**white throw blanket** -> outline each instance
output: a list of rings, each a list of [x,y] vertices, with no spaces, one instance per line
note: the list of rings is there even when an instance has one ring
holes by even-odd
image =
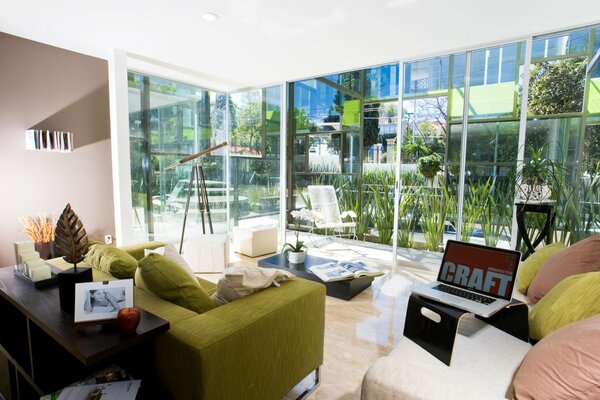
[[[272,286],[279,286],[279,282],[295,278],[294,274],[278,269],[262,268],[254,266],[233,266],[223,270],[223,274],[218,283],[216,292],[212,297],[213,305],[219,306],[248,295],[262,289]]]

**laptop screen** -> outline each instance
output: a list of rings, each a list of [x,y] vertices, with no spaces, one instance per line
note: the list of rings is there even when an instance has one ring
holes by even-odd
[[[446,244],[444,256],[438,277],[438,281],[502,299],[508,300],[512,299],[512,293],[521,254],[517,251],[495,248],[450,240]]]

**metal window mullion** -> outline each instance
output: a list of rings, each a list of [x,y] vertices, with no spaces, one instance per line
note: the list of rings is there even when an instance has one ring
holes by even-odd
[[[393,227],[392,250],[392,271],[394,274],[397,262],[398,232],[399,210],[399,205],[402,187],[401,172],[401,150],[403,138],[402,131],[403,103],[403,96],[404,64],[401,60],[398,64],[398,105],[397,124],[396,147],[396,159],[395,172],[396,170],[394,193],[394,220]]]
[[[498,83],[502,83],[502,73],[503,55],[503,48],[505,47],[500,47],[499,50],[498,69]]]
[[[466,166],[467,137],[468,131],[468,120],[469,106],[471,59],[472,51],[466,52],[464,87],[463,120],[463,124],[461,140],[461,155],[459,179],[458,192],[458,206],[457,215],[456,238],[460,238],[462,230],[463,215],[464,207],[465,178]]]
[[[581,183],[579,177],[581,177],[585,171],[585,167],[582,163],[584,155],[585,145],[585,139],[587,119],[588,112],[587,111],[590,87],[590,83],[593,70],[586,67],[582,106],[582,112],[580,132],[577,153],[575,157],[575,161],[574,170],[570,173],[574,173],[575,182],[573,182],[573,186],[578,189]],[[595,57],[594,52],[594,48],[595,28],[590,30],[590,36],[588,46],[588,59],[591,59]],[[568,148],[567,150],[567,155],[565,161],[563,161],[563,165],[567,166],[568,158]],[[579,190],[575,190],[575,196],[578,197]],[[579,199],[575,197],[576,204],[580,204]]]
[[[484,85],[487,85],[488,83],[488,73],[490,54],[490,50],[486,48],[485,52],[484,71]]]
[[[280,183],[279,187],[280,193],[280,214],[279,233],[280,245],[286,241],[287,203],[286,195],[287,181],[287,141],[288,135],[287,128],[288,108],[287,110],[288,100],[288,86],[286,82],[281,83],[280,104]],[[289,195],[293,197],[293,190]]]
[[[519,130],[518,149],[516,164],[515,198],[520,185],[520,177],[523,165],[525,150],[526,130],[527,124],[529,83],[531,64],[533,37],[527,37],[525,44],[525,57],[523,67],[523,85],[521,93],[521,110]],[[516,244],[516,238],[518,229],[516,219],[516,207],[513,203],[513,210],[511,232],[511,248],[515,248]]]

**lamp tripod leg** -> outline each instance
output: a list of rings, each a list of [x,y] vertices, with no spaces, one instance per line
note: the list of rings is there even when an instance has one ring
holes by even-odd
[[[207,215],[209,226],[210,233],[212,234],[214,233],[210,208],[209,204],[205,178],[202,166],[199,166],[199,172],[198,174],[200,178],[202,184],[200,187],[202,192],[198,195],[203,198],[204,205],[204,209]],[[203,220],[203,232],[204,230],[204,218]]]
[[[195,168],[192,168],[190,175],[190,177],[188,187],[188,191],[186,201],[184,216],[183,224],[182,228],[180,244],[179,251],[180,255],[182,252],[182,248],[183,244],[186,225],[189,209],[190,200],[191,196],[192,188],[193,183],[195,174]]]
[[[204,197],[203,194],[205,182],[204,181],[201,164],[200,166],[197,162],[194,166],[196,170],[196,185],[197,191],[196,193],[198,201],[198,207],[201,218],[202,226],[202,233],[204,234],[206,233],[205,222],[205,209],[206,205],[204,201]]]

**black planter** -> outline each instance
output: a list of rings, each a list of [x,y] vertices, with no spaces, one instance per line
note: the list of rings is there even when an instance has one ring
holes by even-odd
[[[74,314],[75,290],[75,283],[90,282],[93,280],[92,269],[88,267],[79,267],[76,269],[72,268],[61,272],[57,274],[58,278],[60,305],[61,309],[71,314]]]

